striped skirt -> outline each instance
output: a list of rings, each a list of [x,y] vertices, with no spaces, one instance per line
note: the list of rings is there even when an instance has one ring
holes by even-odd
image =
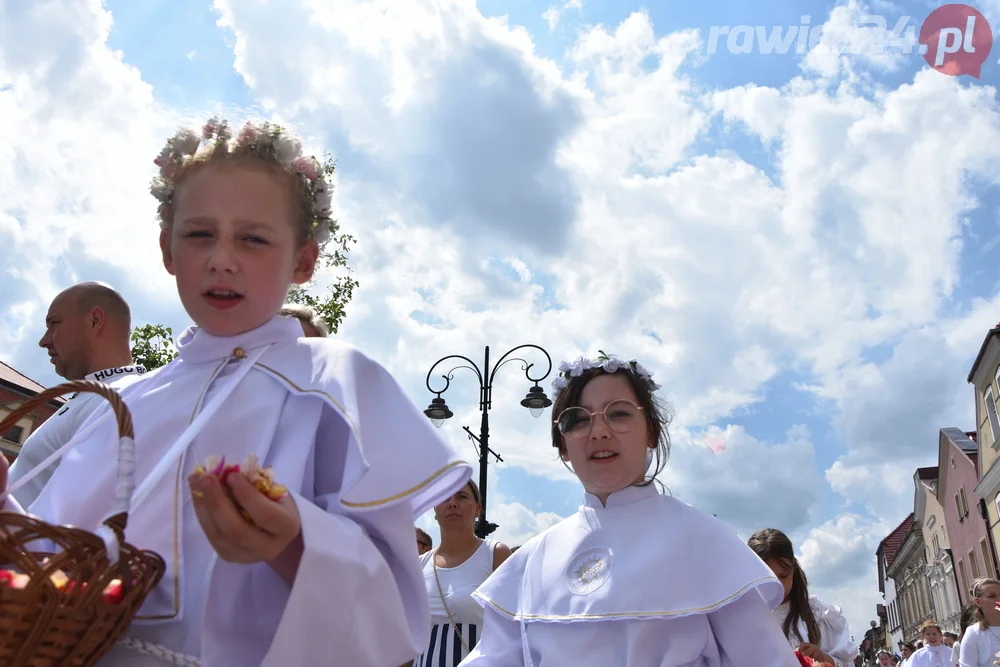
[[[457,667],[467,654],[461,640],[463,637],[468,645],[470,650],[475,647],[478,641],[478,629],[475,624],[457,623],[458,633],[455,632],[455,627],[448,623],[434,625],[431,631],[429,643],[426,651],[414,661],[413,667]]]

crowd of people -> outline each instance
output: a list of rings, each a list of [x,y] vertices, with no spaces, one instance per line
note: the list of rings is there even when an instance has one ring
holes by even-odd
[[[608,355],[562,363],[553,385],[551,447],[579,481],[583,503],[575,514],[515,548],[474,534],[480,499],[470,466],[444,441],[385,368],[351,345],[331,339],[314,312],[284,304],[291,286],[309,281],[332,228],[331,189],[324,163],[303,153],[299,139],[275,125],[248,123],[234,136],[227,123],[212,119],[199,131],[178,131],[154,162],[160,170],[154,181],[162,261],[193,324],[177,338],[178,359],[150,373],[135,366],[128,350],[129,307],[115,289],[95,282],[73,286],[52,300],[42,341],[61,377],[110,382],[134,414],[137,478],[143,501],[131,508],[127,540],[164,557],[165,577],[133,620],[126,637],[101,660],[101,666],[151,667],[171,663],[222,667],[271,666],[562,667],[568,665],[689,667],[848,667],[860,658],[840,608],[811,594],[789,537],[777,529],[761,529],[745,544],[727,524],[659,491],[658,480],[670,452],[670,416],[651,372],[637,360]],[[51,523],[96,528],[115,499],[117,434],[114,416],[102,401],[85,394],[76,397],[28,439],[10,472],[0,459],[5,510],[35,514]],[[221,479],[197,465],[212,456],[240,461],[249,455],[270,467],[289,493],[276,501],[262,495],[240,474]],[[990,648],[1000,584],[981,583],[978,625],[970,625],[961,643],[961,664],[981,667]],[[944,664],[941,632],[930,623],[906,667]],[[437,546],[425,531],[414,532],[415,519],[431,508],[441,531]]]

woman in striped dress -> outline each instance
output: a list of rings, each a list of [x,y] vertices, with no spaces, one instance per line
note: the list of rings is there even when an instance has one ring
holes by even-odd
[[[471,595],[511,553],[510,548],[502,543],[478,538],[474,532],[475,521],[480,511],[480,497],[478,487],[471,481],[452,497],[434,508],[435,518],[440,527],[441,535],[440,545],[434,550],[420,557],[431,611],[432,627],[427,648],[413,663],[414,667],[457,667],[481,638],[484,608],[473,600]]]

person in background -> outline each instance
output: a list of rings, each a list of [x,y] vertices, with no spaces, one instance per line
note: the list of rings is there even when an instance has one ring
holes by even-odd
[[[952,649],[943,643],[943,634],[939,624],[933,620],[927,620],[920,627],[920,632],[925,645],[914,653],[907,663],[908,667],[950,667]]]
[[[976,612],[977,608],[974,602],[967,605],[962,611],[960,621],[960,632],[952,648],[952,662],[957,667],[960,663],[960,658],[961,642],[964,638],[968,627],[976,622]]]
[[[437,548],[421,556],[425,585],[431,610],[432,626],[426,650],[413,663],[414,667],[456,667],[478,643],[483,631],[484,610],[472,597],[472,593],[510,556],[511,551],[507,545],[494,541],[481,539],[475,535],[475,524],[481,509],[480,493],[476,484],[471,481],[452,496],[434,508],[434,516],[440,527],[441,541]]]
[[[279,314],[286,317],[293,317],[300,320],[303,330],[304,337],[319,337],[328,338],[329,332],[326,324],[323,320],[312,307],[300,304],[292,303],[287,303],[280,309]]]
[[[432,550],[433,546],[433,540],[429,534],[418,527],[416,529],[416,539],[418,551],[418,554],[422,556]]]
[[[950,667],[958,664],[959,648],[958,634],[951,632],[944,632],[942,643],[950,649],[951,649],[951,663],[949,663]]]
[[[971,590],[973,599],[975,619],[965,630],[960,642],[959,663],[962,667],[992,667],[997,654],[1000,650],[1000,611],[996,606],[1000,598],[1000,581],[989,578],[982,578],[974,581]],[[963,624],[965,619],[963,613]]]
[[[882,649],[876,655],[877,662],[876,663],[878,667],[891,667],[895,664],[893,655],[888,650]]]
[[[849,667],[860,653],[852,640],[848,624],[840,608],[822,601],[816,596],[809,596],[807,578],[794,553],[792,542],[784,533],[776,529],[765,529],[755,532],[747,544],[767,565],[784,586],[785,596],[782,604],[774,610],[775,617],[790,645],[817,662],[831,663],[838,667]]]
[[[142,366],[134,365],[130,347],[131,315],[129,305],[119,293],[105,283],[83,282],[65,289],[54,298],[46,314],[44,334],[38,344],[47,351],[57,374],[68,380],[88,380],[114,385],[127,378],[137,378],[146,372]],[[9,472],[9,484],[18,483],[58,449],[68,442],[88,417],[98,408],[105,404],[105,399],[90,391],[73,395],[60,410],[28,436]],[[58,466],[58,461],[32,475],[14,495],[22,507],[28,508],[38,497]]]
[[[904,643],[901,647],[902,665],[907,666],[910,658],[915,652],[917,650],[914,644],[909,642]]]

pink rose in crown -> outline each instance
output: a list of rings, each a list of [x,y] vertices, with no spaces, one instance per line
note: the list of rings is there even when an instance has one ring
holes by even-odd
[[[259,134],[257,129],[252,124],[248,122],[242,129],[238,138],[238,143],[249,143],[255,140]]]
[[[293,161],[292,166],[295,172],[302,174],[311,181],[315,181],[319,176],[319,171],[318,166],[315,161],[305,157],[300,157]]]

